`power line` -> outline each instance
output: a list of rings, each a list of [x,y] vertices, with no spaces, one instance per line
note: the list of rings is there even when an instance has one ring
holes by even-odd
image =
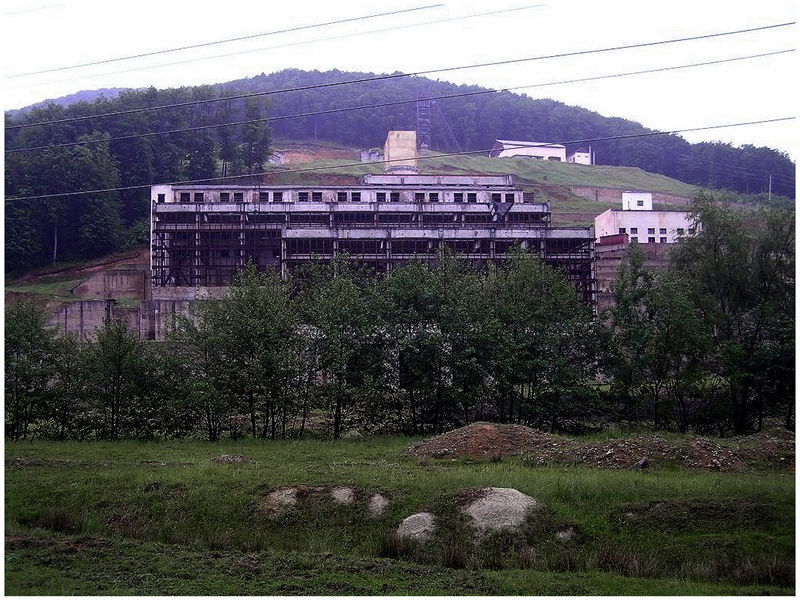
[[[7,130],[80,121],[90,119],[183,107],[188,106],[270,95],[274,94],[332,87],[349,84],[406,78],[467,69],[520,63],[616,51],[706,39],[772,29],[794,25],[795,21],[758,27],[649,42],[645,42],[595,49],[576,51],[531,57],[510,59],[482,63],[418,71],[410,73],[400,73],[309,85],[262,92],[256,92],[196,101],[188,101],[151,107],[147,107],[47,121],[7,126]]]
[[[359,162],[330,166],[323,166],[263,172],[242,175],[226,176],[189,180],[119,187],[17,197],[7,197],[7,200],[30,200],[122,191],[149,188],[154,185],[181,185],[196,184],[269,175],[280,175],[336,169],[359,166],[363,167],[363,163]],[[794,120],[794,116],[784,117],[726,124],[630,134],[556,142],[558,144],[580,144],[625,139],[648,137],[698,131],[780,122]],[[443,153],[426,157],[418,157],[418,160],[430,160],[452,156],[464,156],[488,153],[491,149],[448,153]],[[554,143],[542,143],[540,144],[510,145],[509,148],[548,146]],[[408,159],[393,159],[382,162],[389,163],[404,161]]]
[[[225,123],[198,126],[161,131],[101,138],[6,150],[6,154],[70,147],[80,145],[142,138],[252,124],[337,113],[415,103],[420,100],[441,100],[507,92],[514,90],[528,89],[616,78],[720,64],[778,55],[793,52],[794,48],[765,53],[687,64],[581,78],[484,90],[427,97],[328,109],[324,110]]]
[[[66,66],[50,68],[37,71],[14,74],[4,77],[10,79],[97,65],[123,61],[164,54],[217,45],[269,36],[358,21],[442,7],[444,3],[410,8],[399,10],[354,17],[278,30],[206,42],[168,49],[164,49],[155,51],[100,60]]]
[[[33,84],[37,86],[56,84],[90,78],[95,78],[138,71],[154,69],[197,62],[266,51],[341,39],[347,39],[353,37],[382,33],[424,26],[464,20],[472,18],[497,15],[547,6],[544,4],[535,4],[505,9],[464,15],[416,23],[407,24],[340,35],[293,42],[255,49],[250,49],[183,60],[136,67],[97,74],[93,74]],[[7,88],[12,90],[29,87],[26,85]]]

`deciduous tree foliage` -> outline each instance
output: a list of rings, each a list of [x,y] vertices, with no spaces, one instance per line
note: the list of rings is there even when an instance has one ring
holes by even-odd
[[[354,257],[340,256],[329,262],[313,262],[288,275],[245,267],[221,299],[201,301],[192,315],[178,318],[167,343],[140,341],[121,320],[106,322],[91,343],[53,334],[43,308],[24,301],[10,307],[6,315],[6,436],[15,439],[31,437],[120,439],[201,435],[213,441],[227,435],[267,438],[302,436],[310,427],[338,438],[353,427],[366,432],[424,434],[439,432],[480,419],[518,423],[559,432],[587,431],[614,421],[636,422],[657,429],[738,434],[760,429],[765,417],[780,417],[791,428],[794,415],[794,216],[791,210],[734,211],[701,195],[693,209],[699,232],[675,245],[668,270],[648,271],[639,245],[632,244],[614,285],[616,306],[598,320],[578,300],[575,287],[561,272],[518,247],[502,265],[477,270],[445,250],[431,262],[413,261],[382,276],[369,273]]]

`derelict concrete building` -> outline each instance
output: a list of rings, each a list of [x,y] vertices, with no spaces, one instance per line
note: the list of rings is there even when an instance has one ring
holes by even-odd
[[[512,175],[425,175],[410,173],[365,175],[357,185],[328,186],[310,185],[161,185],[152,187],[151,250],[152,299],[187,300],[217,293],[230,284],[235,272],[250,261],[261,269],[274,268],[286,273],[311,260],[327,260],[342,252],[380,273],[414,260],[434,260],[439,249],[447,247],[477,267],[504,260],[515,243],[541,256],[545,262],[561,268],[574,283],[583,302],[594,302],[593,250],[594,236],[591,228],[552,228],[549,203],[537,203],[516,184]]]

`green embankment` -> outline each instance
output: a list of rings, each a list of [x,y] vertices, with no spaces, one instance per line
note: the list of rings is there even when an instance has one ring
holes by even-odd
[[[275,441],[68,443],[28,442],[6,444],[6,594],[206,594],[235,593],[376,594],[410,593],[429,594],[791,594],[794,590],[794,473],[785,471],[731,474],[661,468],[648,472],[530,466],[518,457],[495,461],[418,461],[401,454],[411,439],[396,437],[351,442]],[[466,517],[458,509],[459,492],[481,486],[513,487],[542,502],[518,533],[489,536],[477,541]],[[389,534],[405,516],[425,509],[435,512],[438,531],[423,547],[400,547]],[[274,516],[266,509],[265,496],[277,487],[303,485],[296,508]],[[353,486],[357,502],[349,506],[334,504],[328,492],[335,485]],[[376,519],[368,513],[367,501],[376,492],[391,500],[387,512]],[[218,463],[212,459],[224,454],[245,456],[241,463]],[[571,526],[576,535],[564,543],[555,534]]]

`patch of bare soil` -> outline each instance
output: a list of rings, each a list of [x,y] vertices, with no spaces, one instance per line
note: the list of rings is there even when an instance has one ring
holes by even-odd
[[[642,435],[630,438],[586,442],[540,432],[520,425],[478,422],[411,445],[405,453],[418,458],[461,458],[493,459],[509,455],[521,455],[532,465],[577,465],[615,469],[644,469],[665,464],[678,465],[685,468],[737,472],[764,465],[794,468],[794,433],[779,428],[748,436],[717,440],[703,437],[694,437],[686,440],[672,441],[653,435]]]

